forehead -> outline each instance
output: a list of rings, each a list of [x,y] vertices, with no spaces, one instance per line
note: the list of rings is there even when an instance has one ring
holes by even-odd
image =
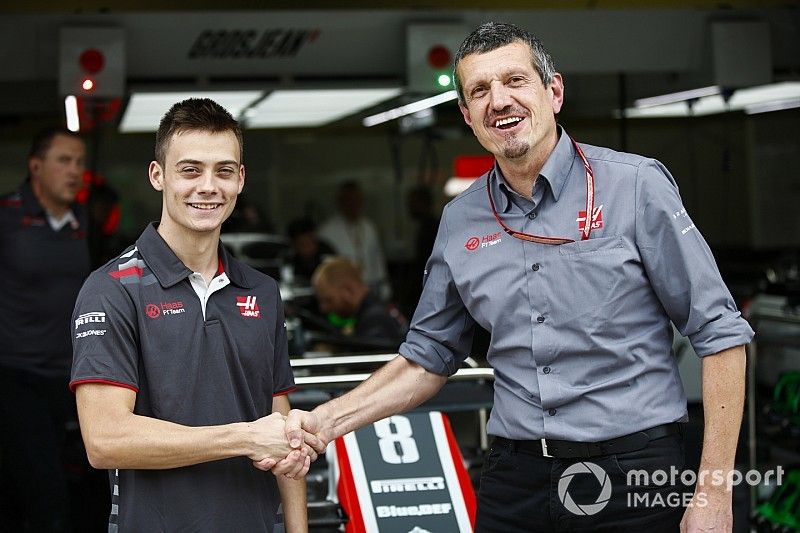
[[[473,53],[462,58],[457,67],[458,74],[463,86],[483,79],[518,71],[535,72],[532,53],[529,46],[521,41],[516,41],[484,53]]]
[[[165,157],[167,161],[180,161],[184,159],[190,159],[207,162],[230,160],[239,161],[240,155],[240,148],[238,140],[232,131],[212,132],[204,130],[183,130],[173,134],[166,146]]]
[[[52,140],[45,155],[49,155],[80,152],[81,153],[85,151],[85,147],[84,143],[81,139],[67,135],[61,134],[56,134],[52,139]]]

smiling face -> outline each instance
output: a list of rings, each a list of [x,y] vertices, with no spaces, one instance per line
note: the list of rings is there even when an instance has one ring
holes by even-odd
[[[162,192],[162,214],[159,231],[162,235],[179,236],[219,235],[220,227],[233,211],[237,196],[243,188],[245,172],[240,160],[240,146],[234,133],[230,131],[215,133],[199,130],[186,130],[174,134],[167,145],[163,169],[157,161],[151,162],[149,172],[151,184],[157,190]]]
[[[557,72],[548,86],[544,86],[533,64],[533,58],[530,48],[520,40],[484,53],[466,55],[457,65],[457,71],[463,87],[465,103],[458,103],[466,123],[470,126],[481,144],[496,157],[502,166],[504,161],[512,163],[523,162],[528,159],[546,157],[554,146],[557,138],[555,115],[560,111],[563,100],[563,80]]]

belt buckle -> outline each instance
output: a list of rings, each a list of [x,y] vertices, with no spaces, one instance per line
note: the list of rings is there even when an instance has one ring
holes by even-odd
[[[541,438],[540,440],[542,451],[543,458],[544,457],[552,458],[553,456],[548,453],[548,449],[547,445],[546,440],[545,438]]]

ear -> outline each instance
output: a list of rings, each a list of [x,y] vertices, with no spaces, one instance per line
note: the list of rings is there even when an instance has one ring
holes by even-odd
[[[469,109],[460,101],[459,100],[458,105],[464,119],[465,123],[472,128],[472,121],[470,115]]]
[[[148,169],[149,179],[152,186],[156,191],[163,191],[164,185],[163,186],[164,174],[163,169],[157,161],[151,161]]]
[[[34,176],[38,176],[41,171],[42,165],[42,160],[38,157],[35,156],[28,159],[28,167],[29,175],[33,177]]]
[[[245,166],[242,164],[239,169],[239,176],[238,193],[236,194],[241,194],[245,181]]]
[[[552,106],[554,114],[558,114],[563,104],[565,87],[563,79],[560,73],[555,73],[550,85],[550,89],[552,92]]]

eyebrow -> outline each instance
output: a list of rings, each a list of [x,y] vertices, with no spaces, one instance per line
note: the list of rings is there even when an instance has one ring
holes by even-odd
[[[184,159],[176,162],[176,166],[183,164],[203,165],[205,164],[203,161],[191,159]],[[222,161],[216,162],[214,164],[215,166],[222,165],[237,165],[240,163],[235,160],[226,160]]]

